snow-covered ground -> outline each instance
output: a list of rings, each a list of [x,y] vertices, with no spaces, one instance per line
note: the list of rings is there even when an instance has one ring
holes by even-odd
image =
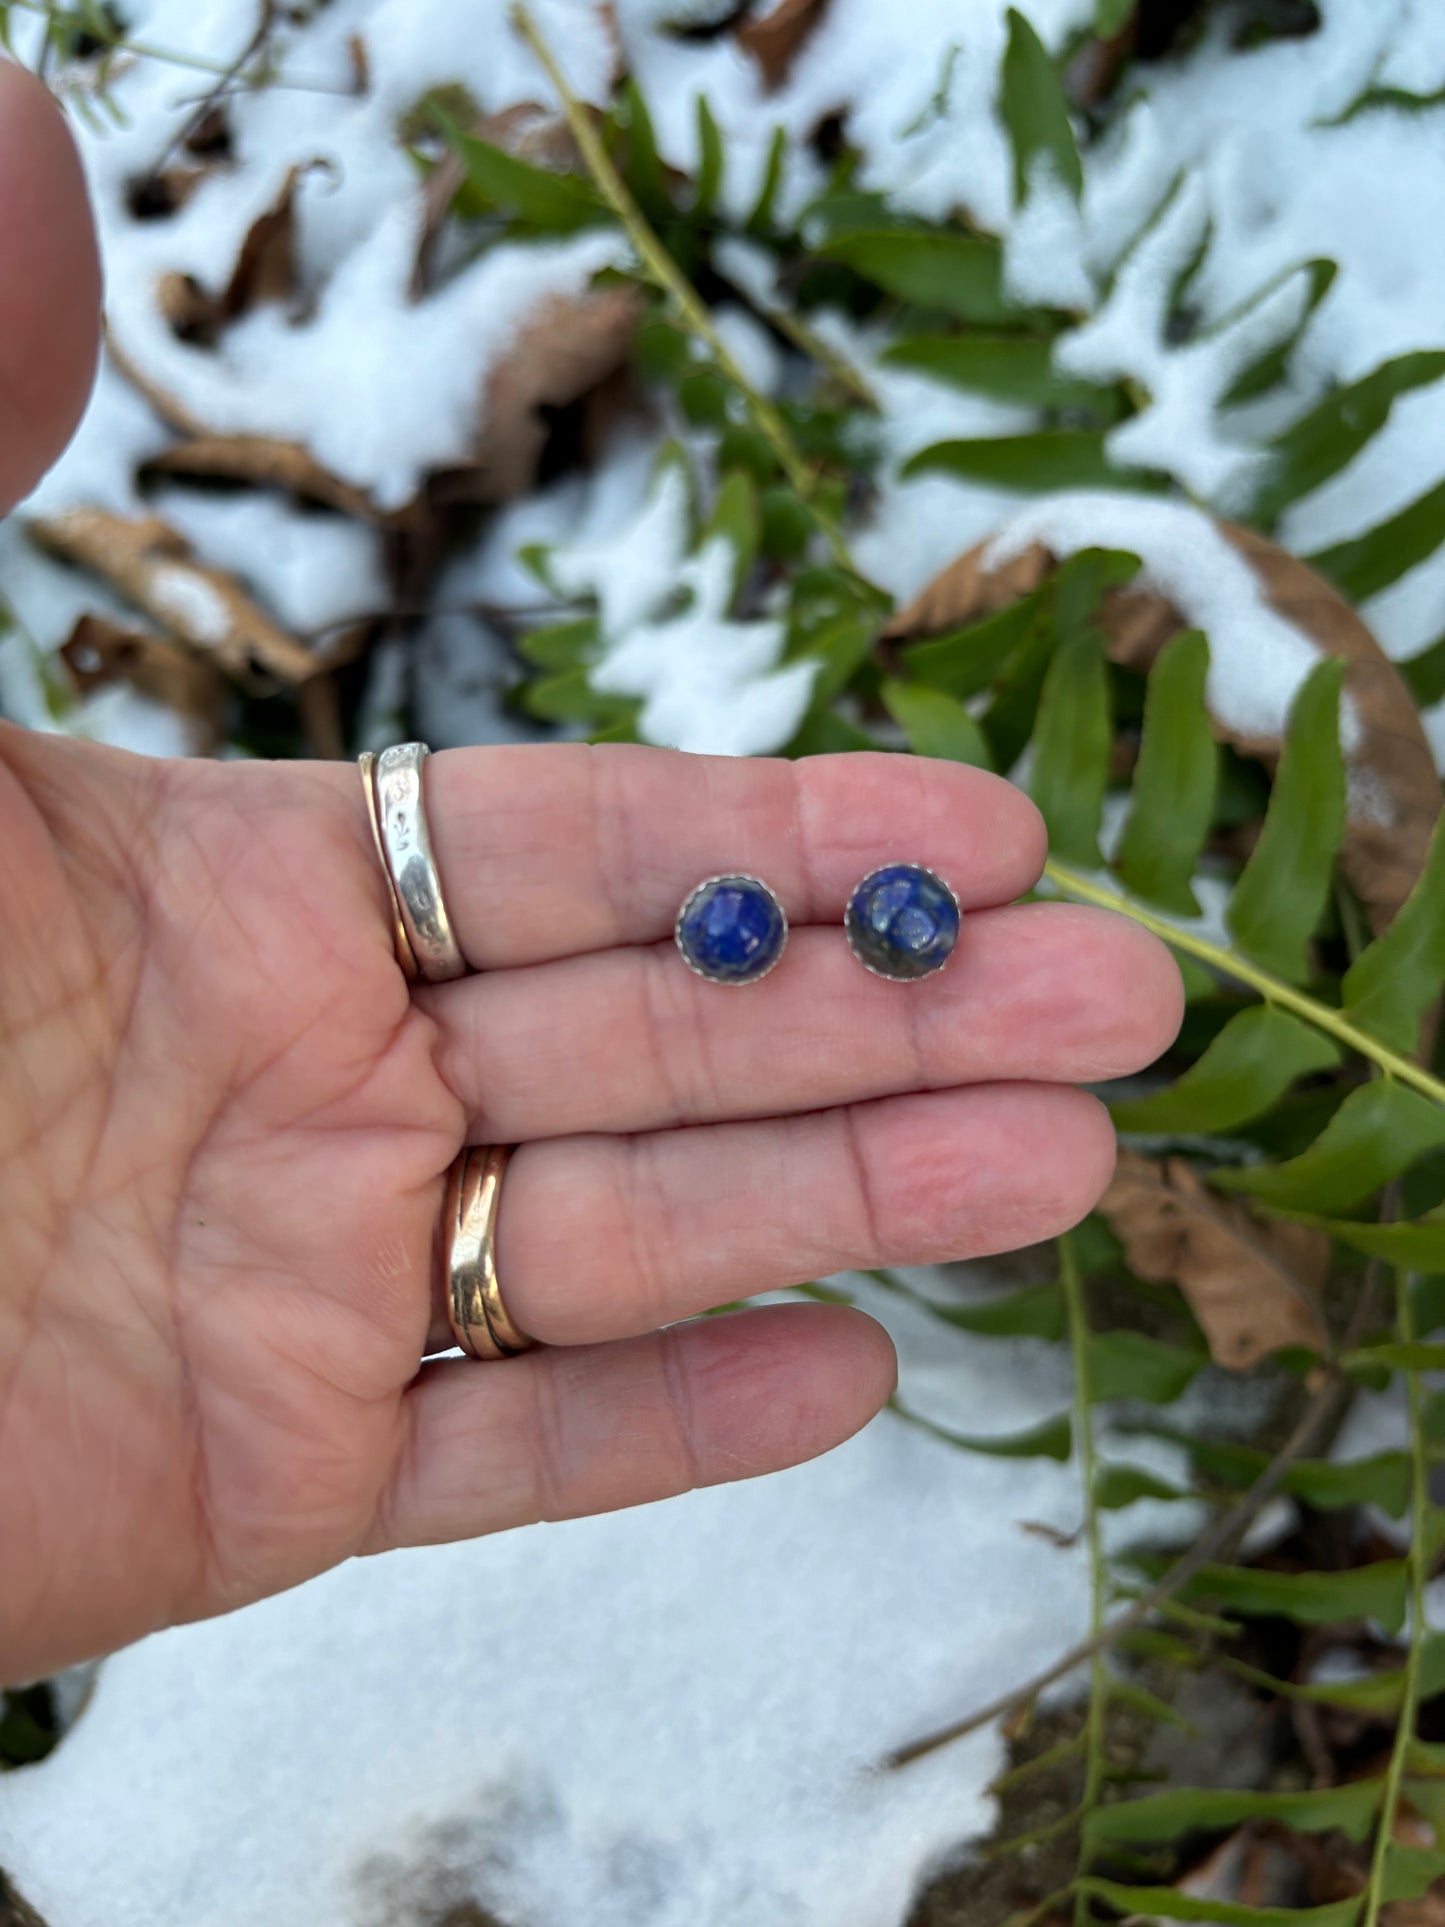
[[[964,1455],[886,1416],[824,1463],[637,1512],[359,1564],[230,1618],[159,1636],[103,1666],[93,1702],[49,1763],[0,1779],[0,1862],[54,1927],[421,1926],[472,1896],[514,1927],[894,1927],[936,1859],[989,1827],[1000,1741],[986,1733],[898,1777],[870,1771],[886,1749],[1019,1679],[1081,1631],[1086,1599],[1076,1556],[1025,1527],[1078,1524],[1077,1473],[1067,1465]],[[1043,188],[1014,210],[1010,149],[995,106],[1004,0],[911,0],[908,9],[834,0],[777,93],[726,37],[680,41],[660,31],[681,0],[618,0],[617,27],[670,161],[693,166],[699,91],[725,130],[733,204],[750,204],[777,124],[800,137],[839,108],[866,155],[862,180],[929,217],[959,208],[1008,240],[1012,284],[1082,310],[1062,356],[1077,370],[1136,379],[1153,397],[1116,453],[1168,469],[1195,496],[1226,510],[1249,487],[1254,443],[1338,381],[1445,338],[1445,265],[1427,214],[1445,203],[1445,116],[1384,106],[1339,119],[1371,85],[1428,94],[1445,86],[1445,17],[1435,0],[1323,0],[1324,30],[1240,56],[1218,39],[1130,84],[1139,98],[1091,153],[1081,218]],[[209,427],[302,440],[341,477],[393,508],[472,445],[489,372],[546,297],[577,290],[621,245],[610,235],[484,254],[419,315],[410,300],[418,181],[394,129],[429,86],[461,80],[488,112],[549,95],[498,0],[459,11],[452,0],[333,0],[287,37],[282,87],[237,97],[230,111],[238,159],[163,223],[135,219],[126,188],[154,167],[208,82],[144,60],[116,79],[124,126],[79,130],[100,219],[113,336],[149,380]],[[1020,514],[1019,498],[935,475],[900,480],[906,457],[939,436],[1016,432],[1020,412],[876,367],[879,342],[835,330],[885,400],[882,490],[854,546],[862,564],[899,597]],[[306,631],[377,606],[381,538],[358,523],[329,530],[277,499],[234,510],[174,487],[159,506],[205,558],[250,580],[283,619]],[[0,538],[0,587],[43,650],[100,598],[29,549],[22,518],[88,504],[139,512],[136,471],[172,434],[112,365],[71,452]],[[1068,1404],[1067,1363],[1046,1345],[968,1339],[891,1297],[875,1305],[899,1338],[907,1403],[967,1433],[1016,1432]],[[617,501],[641,511],[649,453],[621,438],[590,485],[569,482],[509,507],[455,565],[440,601],[536,599],[514,551],[521,543],[570,544],[561,566],[604,590]],[[1445,383],[1405,395],[1364,455],[1285,515],[1282,538],[1305,554],[1372,527],[1445,474]],[[204,351],[177,339],[156,308],[157,277],[183,271],[214,291],[295,165],[304,319],[258,309]],[[656,598],[617,608],[615,675],[695,747],[761,748],[751,693],[778,676],[773,637],[751,634],[749,662],[698,658],[725,679],[729,741],[704,743],[677,635],[659,644]],[[1303,639],[1228,596],[1234,577],[1209,578],[1220,700],[1276,716],[1301,671]],[[496,733],[495,678],[478,672],[479,630],[447,618],[424,637],[423,725],[458,741]],[[1242,361],[1302,313],[1298,265],[1326,254],[1341,272],[1304,332],[1287,394],[1233,420],[1216,406]],[[135,36],[224,65],[251,39],[255,0],[131,0]],[[1194,511],[1051,504],[1014,525],[1113,541],[1126,523],[1167,574]],[[1366,608],[1387,651],[1404,658],[1445,631],[1445,550]],[[614,50],[593,0],[536,0],[537,15],[582,96],[606,97]],[[152,749],[185,748],[185,730],[154,705],[110,690],[82,712],[83,727]],[[1207,239],[1192,294],[1205,322],[1224,320],[1276,281],[1267,310],[1176,348],[1161,327],[1173,272]],[[0,642],[0,703],[47,723],[27,642]],[[1024,0],[1051,47],[1090,19],[1094,0]],[[820,185],[816,164],[797,148],[782,193],[797,207]],[[1184,169],[1186,187],[1117,274]],[[677,534],[659,526],[653,563],[674,566]],[[367,89],[358,94],[352,35],[366,42]],[[1445,707],[1431,723],[1445,760]]]
[[[888,1749],[994,1696],[1083,1632],[1087,1587],[1080,1555],[1030,1527],[1072,1535],[1080,1520],[1077,1471],[1052,1460],[993,1458],[962,1452],[886,1414],[840,1452],[776,1478],[710,1490],[636,1511],[358,1563],[237,1615],[156,1636],[105,1664],[91,1705],[48,1764],[0,1778],[0,1861],[53,1927],[427,1926],[470,1897],[514,1927],[638,1927],[893,1927],[933,1862],[991,1825],[987,1783],[1002,1761],[1002,1741],[987,1731],[898,1775],[874,1770]],[[909,1405],[955,1431],[1000,1436],[1026,1430],[1069,1406],[1067,1356],[1043,1341],[971,1340],[904,1300],[852,1279],[850,1286],[894,1331]],[[1188,1530],[1177,1510],[1148,1505],[1127,1515],[1130,1532]],[[1177,1472],[1165,1450],[1129,1443],[1130,1461]]]

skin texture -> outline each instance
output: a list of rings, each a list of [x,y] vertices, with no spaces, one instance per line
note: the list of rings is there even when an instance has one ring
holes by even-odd
[[[347,1556],[607,1509],[779,1468],[836,1445],[875,1413],[894,1385],[893,1350],[876,1323],[839,1307],[795,1306],[682,1323],[709,1306],[839,1268],[973,1255],[1046,1238],[1078,1220],[1109,1180],[1114,1144],[1103,1107],[1069,1085],[1139,1069],[1168,1045],[1180,1016],[1179,977],[1164,950],[1126,923],[1078,908],[1005,906],[1037,878],[1045,847],[1037,812],[1019,792],[977,770],[886,755],[747,763],[625,747],[449,751],[428,765],[428,804],[447,897],[475,978],[410,995],[391,955],[385,894],[351,766],[163,763],[0,728],[0,1676],[10,1682],[297,1583]],[[32,81],[0,69],[0,490],[16,496],[38,476],[78,417],[94,362],[98,276],[78,171],[61,123]],[[430,1279],[444,1173],[463,1142],[516,1142],[499,1225],[499,1266],[513,1314],[546,1348],[498,1365],[421,1358],[444,1332]],[[838,930],[848,890],[866,870],[904,854],[950,878],[967,914],[949,969],[913,987],[882,984],[851,962]],[[795,925],[783,964],[746,991],[707,986],[687,972],[668,940],[677,904],[699,877],[728,868],[766,875]]]

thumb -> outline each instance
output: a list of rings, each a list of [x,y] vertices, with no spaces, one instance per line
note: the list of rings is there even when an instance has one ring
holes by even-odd
[[[95,373],[100,324],[100,273],[94,230],[79,159],[62,117],[41,84],[24,69],[0,57],[0,515],[29,490],[61,452],[84,410]]]

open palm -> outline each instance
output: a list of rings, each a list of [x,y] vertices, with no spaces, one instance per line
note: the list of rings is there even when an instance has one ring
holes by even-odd
[[[458,750],[428,764],[426,800],[453,922],[476,976],[411,996],[391,954],[386,897],[354,768],[152,762],[0,727],[0,1677],[16,1678],[296,1582],[351,1554],[617,1506],[783,1466],[839,1441],[874,1413],[892,1386],[892,1349],[875,1324],[841,1308],[790,1305],[686,1324],[710,1306],[843,1267],[961,1257],[1043,1238],[1078,1219],[1107,1182],[1114,1150],[1105,1112],[1069,1085],[1137,1069],[1166,1045],[1179,1015],[1178,978],[1165,952],[1125,923],[1078,908],[1006,905],[1037,878],[1044,847],[1037,812],[1008,784],[961,767],[883,756],[735,763],[625,747]],[[22,492],[72,424],[94,352],[94,264],[73,155],[46,101],[22,75],[0,67],[0,252],[33,268],[0,282],[0,503]],[[432,1285],[443,1175],[463,1142],[518,1144],[506,1181],[497,1255],[510,1310],[545,1348],[495,1365],[421,1358],[444,1338]],[[970,913],[950,970],[906,989],[870,978],[849,957],[838,926],[849,887],[870,867],[902,856],[939,869]],[[677,903],[704,874],[741,868],[769,879],[796,926],[782,967],[743,994],[692,978],[668,940]]]

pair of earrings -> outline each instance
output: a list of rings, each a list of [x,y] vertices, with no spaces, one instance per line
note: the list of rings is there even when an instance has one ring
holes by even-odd
[[[913,982],[944,967],[956,945],[961,918],[958,900],[950,886],[933,871],[915,863],[893,863],[872,871],[853,889],[845,909],[844,930],[851,952],[870,973],[895,982]],[[704,878],[683,902],[675,924],[675,939],[685,961],[695,973],[719,984],[742,985],[759,981],[779,962],[788,937],[788,919],[776,894],[761,880],[743,873]]]

